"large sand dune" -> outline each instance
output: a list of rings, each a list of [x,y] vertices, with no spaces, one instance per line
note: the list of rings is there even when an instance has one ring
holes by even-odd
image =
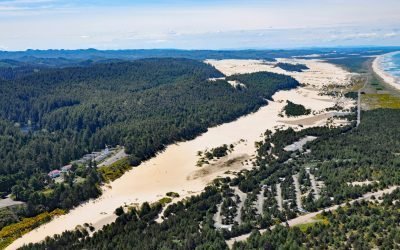
[[[330,64],[314,60],[295,60],[306,65],[311,69],[301,73],[289,73],[260,61],[250,60],[208,60],[207,62],[213,65],[226,75],[262,71],[269,71],[291,75],[306,86],[288,91],[280,91],[273,96],[273,101],[256,112],[229,123],[212,128],[202,135],[190,141],[183,142],[168,146],[165,151],[128,172],[120,178],[105,187],[102,196],[97,199],[87,202],[72,210],[67,214],[59,217],[16,240],[8,249],[15,249],[27,243],[41,241],[47,236],[73,229],[78,225],[90,223],[98,227],[115,220],[113,213],[118,206],[125,205],[136,205],[146,201],[154,202],[165,196],[168,191],[178,192],[182,196],[188,196],[202,191],[206,185],[218,176],[224,175],[227,170],[238,171],[244,168],[248,168],[252,166],[241,163],[246,159],[250,159],[255,152],[254,142],[261,140],[261,134],[268,129],[273,130],[278,127],[286,127],[291,126],[299,129],[299,125],[306,127],[326,124],[330,114],[324,109],[332,107],[337,103],[342,103],[346,108],[355,105],[353,101],[347,99],[321,95],[323,87],[332,84],[345,85],[349,83],[350,74],[342,69]],[[200,168],[195,166],[199,158],[196,152],[230,143],[237,144],[233,153],[210,165],[206,165]],[[279,115],[287,100],[304,105],[312,110],[314,114],[297,118],[286,118]],[[303,124],[302,119],[310,118]],[[223,164],[228,161],[233,164]],[[242,143],[237,143],[243,139]]]

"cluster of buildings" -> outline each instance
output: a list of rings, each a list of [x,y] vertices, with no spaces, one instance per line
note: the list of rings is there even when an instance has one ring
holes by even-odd
[[[93,152],[89,154],[84,155],[82,158],[76,161],[74,161],[74,163],[81,164],[85,164],[91,161],[101,162],[112,154],[113,149],[109,149],[107,146],[105,149],[99,152]]]
[[[53,170],[48,173],[48,176],[51,178],[56,178],[60,176],[61,176],[62,173],[69,173],[67,172],[71,171],[72,165],[70,164],[71,165],[66,165],[62,167],[61,168],[60,170],[58,169]]]
[[[112,153],[114,149],[110,149],[106,146],[107,147],[103,150],[99,152],[93,152],[89,154],[84,155],[81,159],[75,161],[72,163],[81,164],[86,164],[91,161],[100,162],[104,160],[109,157]],[[61,169],[57,169],[53,170],[48,173],[48,176],[53,179],[61,176],[61,174],[67,173],[71,170],[72,164],[71,164],[61,167]]]

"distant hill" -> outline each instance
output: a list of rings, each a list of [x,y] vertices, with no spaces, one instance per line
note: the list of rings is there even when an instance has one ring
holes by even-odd
[[[286,58],[294,56],[300,57],[314,54],[318,54],[320,58],[333,57],[339,57],[344,55],[355,54],[371,55],[384,53],[397,50],[400,50],[400,47],[366,47],[364,48],[322,48],[308,49],[286,50],[189,50],[167,49],[149,49],[105,50],[88,49],[76,50],[37,50],[15,51],[0,51],[0,59],[12,59],[24,62],[38,63],[38,58],[44,58],[56,60],[58,64],[66,60],[78,60],[76,61],[88,60],[99,61],[109,59],[133,60],[143,58],[161,57],[184,58],[199,60],[210,59],[259,59],[272,61],[276,58]],[[42,63],[48,63],[52,60],[42,61]]]

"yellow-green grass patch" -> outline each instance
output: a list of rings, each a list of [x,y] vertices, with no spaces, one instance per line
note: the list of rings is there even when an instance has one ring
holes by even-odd
[[[392,109],[400,109],[400,97],[389,94],[365,94],[363,95],[362,96],[362,103],[366,104],[370,110],[371,109],[385,108]]]
[[[65,210],[57,209],[51,212],[45,212],[38,215],[34,217],[21,219],[22,221],[6,226],[0,230],[0,250],[5,248],[18,238],[32,230],[37,227],[51,220],[55,216],[57,216],[65,214]]]

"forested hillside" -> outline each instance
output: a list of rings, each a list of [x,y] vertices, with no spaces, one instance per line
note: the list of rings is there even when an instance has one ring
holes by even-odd
[[[102,180],[96,168],[79,168],[62,183],[55,183],[46,175],[50,170],[58,168],[94,150],[104,148],[106,144],[111,146],[123,145],[129,155],[130,165],[137,165],[141,161],[150,157],[167,145],[176,141],[190,139],[206,131],[208,127],[236,119],[240,116],[251,112],[266,104],[265,98],[269,97],[280,88],[293,88],[299,85],[293,78],[275,74],[265,75],[262,81],[257,82],[245,89],[237,90],[225,81],[212,82],[207,79],[223,76],[216,69],[201,62],[185,59],[146,59],[132,62],[123,62],[96,64],[91,66],[57,69],[45,69],[35,73],[0,82],[0,192],[4,195],[12,192],[15,198],[27,202],[25,214],[30,216],[57,208],[70,208],[91,197],[96,197],[99,193],[98,185]]]

